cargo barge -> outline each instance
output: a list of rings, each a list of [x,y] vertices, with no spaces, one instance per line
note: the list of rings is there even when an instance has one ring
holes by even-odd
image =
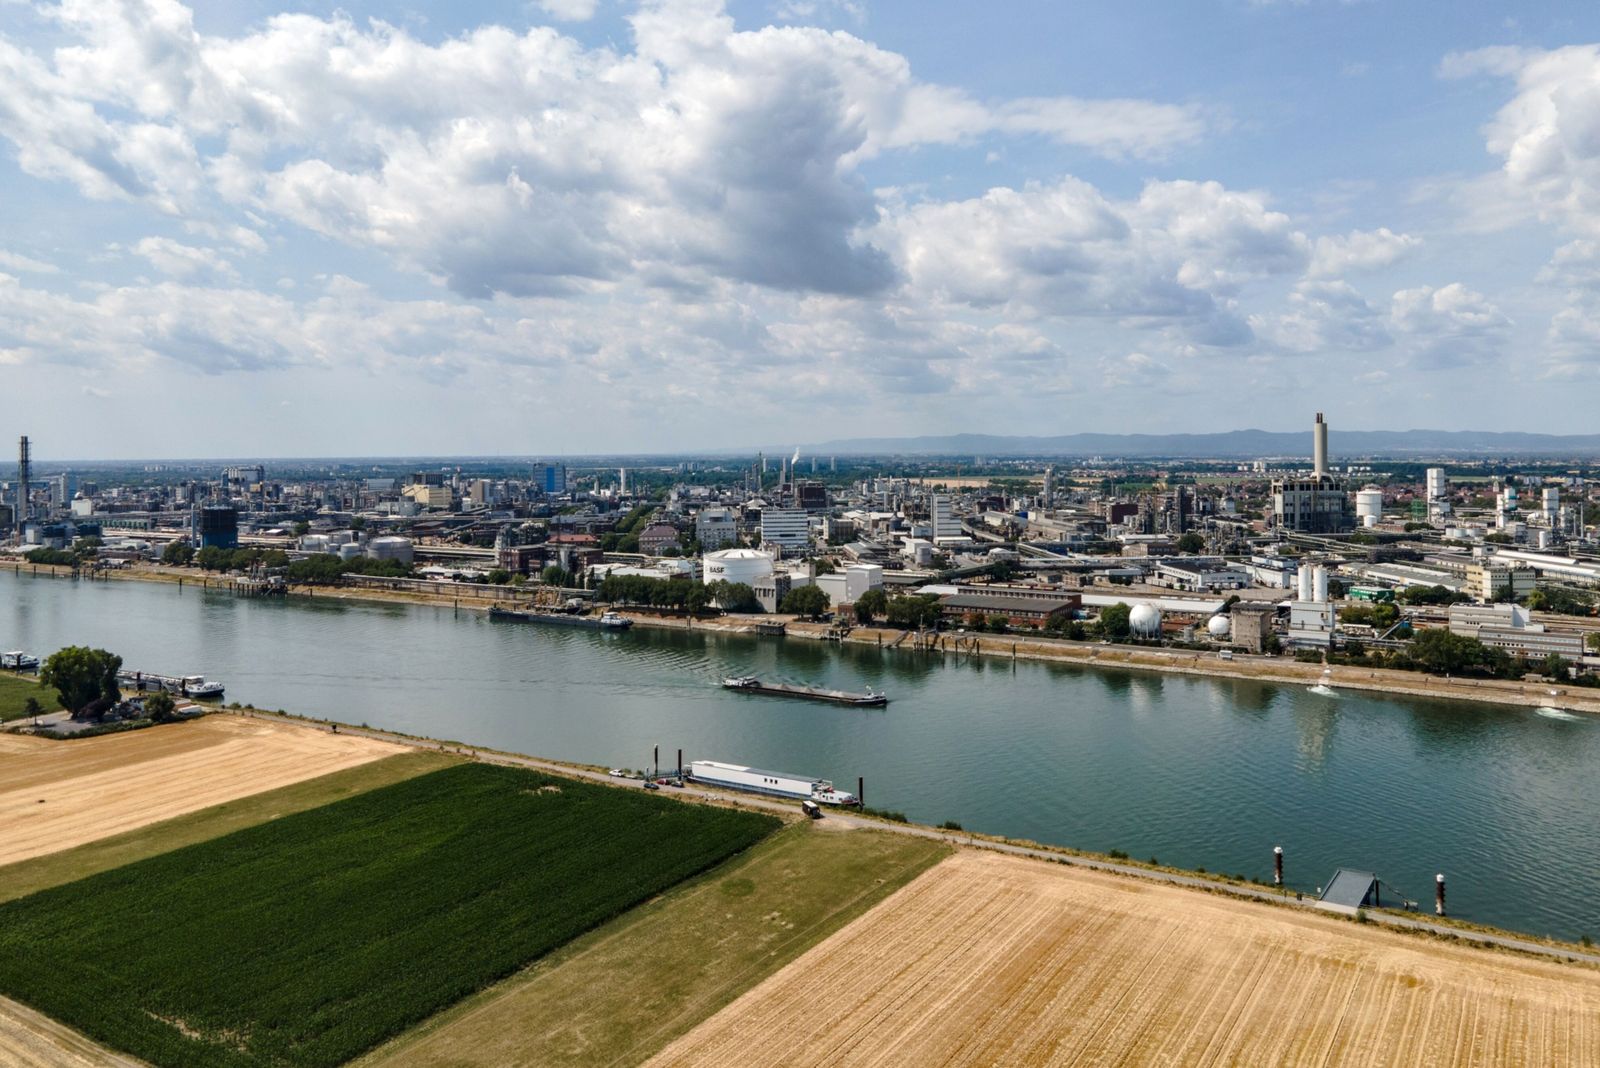
[[[722,685],[725,689],[746,693],[806,699],[857,707],[883,707],[889,702],[886,695],[869,691],[865,694],[811,687],[785,684],[766,684],[754,676],[724,678]]]
[[[590,629],[613,630],[625,630],[632,626],[633,620],[613,612],[606,612],[599,616],[582,615],[570,613],[537,612],[508,609],[494,606],[489,609],[489,618],[494,621],[536,623]]]
[[[855,806],[860,803],[856,795],[835,789],[831,781],[811,778],[715,761],[691,761],[685,777],[701,785],[723,787],[747,792],[838,806]]]

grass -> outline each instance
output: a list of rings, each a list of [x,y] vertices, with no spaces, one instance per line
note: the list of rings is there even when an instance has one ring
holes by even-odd
[[[227,1068],[336,1066],[573,938],[760,840],[780,824],[774,817],[682,802],[500,766],[465,763],[66,884],[0,906],[0,990],[102,1042],[158,1064]]]
[[[459,758],[433,752],[419,751],[399,754],[283,787],[238,799],[70,849],[0,867],[0,904],[11,900],[319,806],[459,763]]]
[[[32,678],[8,673],[0,673],[0,723],[23,717],[26,701],[31,697],[38,701],[43,712],[57,711],[62,707],[54,690],[40,685]]]
[[[505,982],[482,992],[363,1058],[360,1068],[511,1068],[532,1065],[572,1068],[638,1064],[948,855],[951,847],[936,841],[878,831],[833,831],[806,822],[783,829],[745,854],[602,927]]]

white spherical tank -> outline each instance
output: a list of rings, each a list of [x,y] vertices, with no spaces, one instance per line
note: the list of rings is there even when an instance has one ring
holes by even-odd
[[[1161,631],[1161,611],[1155,607],[1147,604],[1141,604],[1132,608],[1129,618],[1130,630],[1136,636],[1149,638],[1159,636]]]
[[[1376,486],[1369,485],[1358,491],[1355,495],[1355,509],[1358,520],[1362,520],[1369,516],[1374,517],[1381,517],[1383,509],[1383,491]]]
[[[1229,616],[1219,614],[1211,617],[1207,624],[1207,631],[1212,638],[1219,639],[1228,636],[1231,628]]]
[[[767,553],[747,548],[734,548],[706,554],[703,565],[703,580],[707,585],[719,581],[752,585],[773,575],[773,557]]]

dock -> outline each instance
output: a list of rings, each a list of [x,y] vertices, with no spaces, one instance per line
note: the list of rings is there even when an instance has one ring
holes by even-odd
[[[775,684],[764,683],[754,678],[726,679],[723,684],[724,688],[746,693],[805,699],[856,707],[884,707],[888,702],[887,695],[869,692],[864,694],[828,689],[779,683]]]

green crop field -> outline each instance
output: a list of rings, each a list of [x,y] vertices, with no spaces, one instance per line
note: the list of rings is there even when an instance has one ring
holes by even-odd
[[[752,845],[779,825],[771,816],[691,804],[517,769],[471,764],[438,771],[0,905],[0,990],[105,1043],[164,1066],[332,1066],[352,1057],[636,904]]]

